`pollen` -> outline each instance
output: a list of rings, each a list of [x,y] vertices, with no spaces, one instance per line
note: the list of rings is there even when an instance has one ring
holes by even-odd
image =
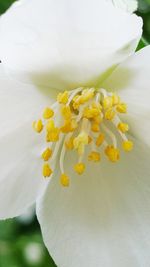
[[[33,129],[38,133],[40,133],[43,129],[43,125],[42,120],[37,120],[39,121],[34,121],[33,124]]]
[[[48,163],[45,163],[43,166],[43,170],[42,174],[43,172],[43,177],[48,178],[46,177],[50,177],[53,172]]]
[[[90,161],[99,162],[100,160],[100,153],[93,151],[89,154],[88,159]]]
[[[74,166],[74,170],[80,175],[83,174],[84,170],[85,172],[85,165],[83,163],[79,163]]]
[[[122,144],[123,148],[126,152],[130,152],[133,148],[133,142],[128,140],[129,141],[124,141]]]
[[[116,114],[116,112],[111,108],[110,108],[106,110],[105,115],[105,119],[107,120],[111,120],[109,121],[113,120]]]
[[[71,150],[74,148],[74,143],[73,145],[74,139],[72,136],[71,138],[68,138],[70,139],[65,142],[66,149]]]
[[[41,118],[33,122],[33,128],[36,133],[41,133],[41,137],[45,145],[45,148],[40,156],[43,161],[42,174],[45,178],[52,176],[53,171],[50,166],[57,160],[59,160],[59,166],[61,175],[60,180],[61,185],[65,187],[69,186],[74,177],[66,172],[67,165],[72,165],[71,154],[75,154],[77,158],[77,163],[71,167],[77,174],[82,175],[86,174],[86,168],[85,159],[87,158],[89,162],[94,162],[100,164],[102,157],[106,157],[108,164],[111,162],[116,163],[121,160],[120,153],[121,148],[124,152],[129,152],[133,149],[133,145],[132,141],[128,139],[129,125],[122,120],[124,114],[127,113],[127,106],[115,92],[108,91],[103,88],[85,88],[81,87],[70,91],[65,91],[58,94],[56,102],[52,105],[46,107],[43,111]],[[68,154],[69,163],[65,165],[65,159]],[[93,174],[94,172],[94,166],[93,168]]]
[[[68,187],[70,183],[70,179],[69,178],[66,174],[62,174],[60,178],[61,185],[65,187]]]
[[[116,108],[119,113],[126,113],[127,111],[127,105],[125,103],[121,103],[117,105],[117,108]]]
[[[58,94],[57,99],[58,103],[61,104],[67,104],[69,97],[69,93],[70,92],[66,91],[62,93],[60,93]]]
[[[105,97],[102,104],[104,109],[105,110],[111,108],[112,108],[113,104],[113,102],[112,97],[108,96],[109,97]]]
[[[111,162],[115,162],[119,160],[120,157],[119,150],[113,146],[107,146],[106,150],[105,151],[106,154]]]
[[[59,135],[60,131],[59,128],[54,128],[53,130],[49,131],[47,131],[46,140],[48,142],[57,142],[59,139]]]
[[[52,150],[49,148],[48,148],[44,150],[41,156],[42,156],[42,157],[44,161],[48,161],[52,155]]]
[[[54,113],[55,112],[51,109],[47,107],[47,108],[44,109],[43,116],[44,119],[49,119],[53,117]]]
[[[101,133],[101,135],[100,133],[96,140],[96,146],[99,147],[101,146],[104,141],[105,137],[104,138],[104,134]]]
[[[122,133],[126,133],[129,129],[129,128],[128,124],[124,123],[119,123],[118,126],[118,131],[119,129]]]

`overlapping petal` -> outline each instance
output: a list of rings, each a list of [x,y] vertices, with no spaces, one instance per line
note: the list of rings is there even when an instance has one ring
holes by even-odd
[[[43,5],[43,0],[24,0],[16,3],[1,17],[0,26],[0,58],[7,69],[22,79],[29,80],[34,83],[50,85],[51,87],[60,89],[73,88],[86,84],[94,86],[99,81],[101,74],[114,65],[121,61],[133,52],[140,38],[142,31],[142,19],[134,15],[129,14],[115,7],[106,1],[93,0],[64,0],[60,2],[59,0],[45,0]]]
[[[118,93],[121,97],[128,105],[128,113],[126,117],[129,123],[131,130],[132,134],[146,144],[150,145],[150,140],[149,136],[150,130],[150,88],[149,84],[150,64],[149,65],[150,59],[150,46],[147,46],[131,57],[119,66],[116,69],[108,79],[104,82],[103,86],[109,90],[119,91]]]
[[[42,180],[40,154],[43,148],[42,146],[41,139],[34,132],[32,128],[32,122],[38,118],[40,110],[53,101],[49,96],[49,88],[45,89],[21,83],[9,78],[4,71],[1,63],[0,70],[0,123],[1,127],[0,136],[0,218],[5,218],[17,216],[25,211],[25,209],[32,204],[46,185],[46,181]]]
[[[56,92],[54,92],[48,88],[44,88],[26,84],[21,83],[9,77],[5,72],[2,64],[0,64],[0,120],[1,126],[0,137],[3,136],[29,121],[35,120],[39,115],[42,111],[42,110],[46,105],[50,105],[54,101],[53,97]],[[31,127],[30,123],[28,127]]]
[[[131,13],[137,10],[138,6],[138,1],[136,0],[106,0],[110,2],[117,7],[122,9],[126,11]]]
[[[72,165],[74,161],[70,154],[65,164],[67,173],[71,175],[71,185],[69,189],[65,189],[60,186],[58,178],[59,174],[56,172],[42,199],[37,204],[37,215],[40,222],[45,243],[57,265],[64,267],[89,266],[114,267],[119,266],[123,267],[130,266],[134,267],[141,266],[149,267],[150,257],[150,234],[149,230],[150,218],[150,213],[149,209],[150,203],[150,197],[149,162],[150,152],[146,146],[134,140],[135,144],[135,149],[133,153],[123,154],[119,163],[113,165],[103,159],[100,164],[93,166],[87,165],[86,173],[82,176],[75,175],[72,171]]]
[[[40,157],[40,153],[43,148],[39,138],[35,136],[32,129],[30,121],[23,126],[9,134],[1,138],[0,139],[0,151],[1,149],[0,158],[0,218],[2,219],[14,217],[19,215],[23,213],[30,206],[34,203],[36,199],[42,192],[47,184],[47,182],[42,177],[41,170],[42,166]]]

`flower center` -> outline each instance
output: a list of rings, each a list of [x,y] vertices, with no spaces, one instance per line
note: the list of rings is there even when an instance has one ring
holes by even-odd
[[[50,107],[46,107],[43,113],[43,118],[33,122],[33,128],[38,134],[45,130],[45,139],[46,147],[41,156],[44,162],[42,171],[43,177],[50,177],[54,171],[51,168],[51,160],[55,158],[61,146],[60,159],[60,168],[61,174],[60,181],[63,186],[69,186],[70,180],[69,176],[65,173],[64,162],[65,155],[68,150],[75,150],[78,156],[78,161],[73,167],[75,172],[77,172],[80,176],[85,170],[85,166],[84,162],[85,156],[85,147],[90,146],[91,151],[87,159],[92,162],[99,163],[101,159],[101,153],[105,154],[105,155],[109,161],[115,163],[120,159],[120,154],[118,146],[117,135],[119,134],[121,138],[123,150],[127,152],[131,151],[133,147],[132,141],[128,140],[126,134],[129,129],[129,125],[121,121],[118,114],[127,112],[127,107],[125,103],[123,103],[118,95],[109,92],[104,89],[88,88],[79,88],[72,91],[67,91],[58,94],[56,102]]]

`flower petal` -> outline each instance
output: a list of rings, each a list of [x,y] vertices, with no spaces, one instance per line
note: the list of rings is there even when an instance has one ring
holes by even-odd
[[[26,123],[25,125],[1,138],[0,139],[0,164],[1,168],[0,173],[0,219],[8,218],[17,216],[25,212],[27,208],[34,203],[36,199],[40,194],[47,184],[47,182],[42,178],[41,167],[42,162],[40,158],[40,154],[42,147],[39,137],[37,137],[33,131],[30,123]]]
[[[88,166],[86,173],[82,176],[78,177],[74,174],[72,174],[71,186],[66,189],[62,188],[59,183],[57,177],[53,177],[52,182],[47,188],[43,198],[37,204],[37,215],[40,222],[45,243],[50,253],[58,266],[65,267],[74,267],[78,266],[87,267],[100,266],[104,267],[109,266],[116,266],[123,267],[130,266],[134,267],[141,266],[149,266],[150,258],[150,186],[149,173],[150,169],[149,164],[150,152],[146,146],[135,141],[135,152],[124,155],[118,164],[111,164],[105,160],[99,165]],[[69,156],[68,165],[66,161],[66,166],[68,173],[72,173],[71,168],[74,160]]]
[[[117,7],[122,9],[126,11],[131,13],[137,10],[138,6],[138,1],[136,0],[106,0],[110,2]]]
[[[119,66],[116,69],[111,75],[104,83],[102,86],[110,90],[119,91],[119,94],[124,101],[128,104],[128,113],[125,119],[129,122],[132,134],[137,137],[144,142],[150,145],[150,140],[149,136],[150,130],[150,81],[149,77],[150,73],[150,46],[147,46],[131,57]]]
[[[0,137],[3,136],[17,128],[23,125],[30,120],[30,123],[40,117],[39,114],[41,114],[42,110],[46,105],[50,105],[53,101],[52,96],[53,98],[53,92],[48,89],[46,89],[18,82],[12,79],[4,72],[3,66],[4,65],[0,64],[0,120],[1,126]],[[31,126],[29,123],[29,128]]]
[[[134,51],[141,36],[142,30],[142,20],[135,15],[131,15],[115,7],[106,1],[92,0],[68,0],[62,0],[60,5],[60,0],[45,0],[43,5],[43,0],[36,0],[24,1],[22,0],[13,5],[1,18],[0,27],[0,56],[5,67],[19,78],[40,84],[45,84],[58,89],[73,88],[82,85],[91,85],[97,84],[101,74],[122,60]]]

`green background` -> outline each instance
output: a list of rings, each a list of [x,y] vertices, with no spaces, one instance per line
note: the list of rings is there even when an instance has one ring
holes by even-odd
[[[29,215],[24,218],[18,219],[9,220],[0,222],[0,267],[32,267],[36,266],[37,267],[52,267],[56,266],[50,258],[48,253],[43,244],[39,225],[33,212]],[[144,23],[144,29],[143,38],[147,44],[150,43],[150,0],[139,0],[139,8],[137,14],[143,17]],[[12,0],[0,0],[0,15],[15,1]],[[143,42],[141,42],[139,48],[143,46]]]

